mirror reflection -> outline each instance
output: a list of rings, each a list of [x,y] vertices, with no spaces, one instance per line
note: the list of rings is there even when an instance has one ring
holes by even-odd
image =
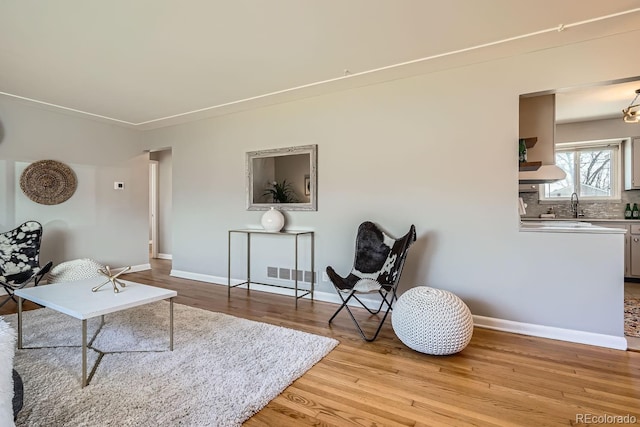
[[[247,157],[247,210],[265,210],[272,206],[282,210],[317,210],[316,197],[316,161],[317,145],[312,145],[248,152]]]

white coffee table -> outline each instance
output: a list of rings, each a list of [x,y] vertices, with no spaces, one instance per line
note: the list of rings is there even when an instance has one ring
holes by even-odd
[[[102,316],[102,324],[104,324],[104,315],[166,299],[169,299],[170,313],[169,350],[173,351],[173,298],[177,296],[176,291],[150,286],[130,281],[120,280],[127,285],[118,293],[114,293],[113,288],[107,284],[96,292],[92,292],[92,288],[105,282],[106,278],[102,277],[96,277],[88,279],[70,282],[45,285],[16,290],[15,294],[18,298],[18,348],[23,349],[22,336],[22,306],[23,298],[43,306],[76,318],[82,321],[82,388],[88,384],[87,375],[87,319]],[[92,369],[90,379],[100,360],[99,357]]]

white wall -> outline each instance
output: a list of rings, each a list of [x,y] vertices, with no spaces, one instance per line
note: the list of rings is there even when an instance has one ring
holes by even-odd
[[[0,125],[3,131],[0,135],[0,230],[8,230],[28,219],[37,220],[43,224],[44,230],[41,252],[41,264],[51,260],[55,263],[78,258],[92,258],[114,267],[148,264],[148,189],[147,156],[139,146],[140,134],[133,131],[40,108],[4,97],[0,97]],[[49,206],[37,204],[26,197],[20,189],[19,182],[22,171],[33,161],[51,159],[63,162],[72,168],[77,176],[78,186],[73,196],[62,204]],[[114,190],[114,181],[125,182],[125,190]]]
[[[245,209],[245,151],[318,143],[318,212],[286,212],[288,228],[310,228],[316,231],[316,265],[319,272],[330,264],[345,275],[352,266],[355,231],[360,221],[374,220],[396,236],[404,233],[415,223],[419,239],[410,251],[402,281],[402,290],[420,284],[451,290],[463,298],[477,315],[622,337],[622,238],[618,236],[519,233],[517,208],[517,183],[518,98],[520,94],[632,76],[640,69],[640,58],[627,52],[624,41],[640,34],[625,34],[596,40],[360,88],[148,132],[145,136],[147,147],[172,146],[174,174],[173,243],[173,269],[212,277],[227,278],[227,229],[259,225],[261,213]],[[291,265],[291,246],[277,238],[253,245],[255,276],[265,275],[266,265]],[[232,264],[233,277],[242,278],[244,261],[239,240]],[[331,292],[330,284],[322,282],[319,290]],[[530,274],[532,265],[538,266],[536,274]]]
[[[595,120],[583,122],[560,124],[556,126],[556,142],[570,142],[594,140],[599,140],[640,136],[640,124],[629,124],[622,121],[622,112],[620,118],[616,119]]]

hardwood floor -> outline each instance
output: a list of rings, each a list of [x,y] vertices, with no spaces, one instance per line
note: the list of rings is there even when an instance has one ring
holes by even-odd
[[[601,424],[612,419],[595,418],[605,416],[628,416],[637,423],[640,418],[640,353],[620,351],[476,328],[470,345],[459,354],[448,356],[430,356],[410,350],[395,337],[389,319],[376,342],[366,343],[360,338],[346,313],[341,313],[330,328],[327,322],[337,305],[301,300],[296,311],[292,298],[254,291],[248,296],[246,290],[234,289],[228,301],[226,287],[169,277],[170,261],[152,260],[153,270],[127,274],[126,279],[177,290],[176,303],[202,308],[336,338],[341,343],[322,360],[246,422],[246,426],[298,426],[311,425],[334,426],[352,425],[365,426],[437,426],[441,425],[524,426]],[[15,304],[9,303],[2,308],[3,313],[15,311]]]

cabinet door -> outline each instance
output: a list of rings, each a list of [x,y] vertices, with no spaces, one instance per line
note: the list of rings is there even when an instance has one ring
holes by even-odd
[[[640,138],[636,138],[625,142],[624,153],[624,174],[625,190],[636,189],[640,189]]]
[[[624,276],[626,277],[630,277],[631,275],[631,236],[628,232],[625,235],[625,253],[624,272]]]
[[[630,235],[630,277],[640,277],[640,235]]]

